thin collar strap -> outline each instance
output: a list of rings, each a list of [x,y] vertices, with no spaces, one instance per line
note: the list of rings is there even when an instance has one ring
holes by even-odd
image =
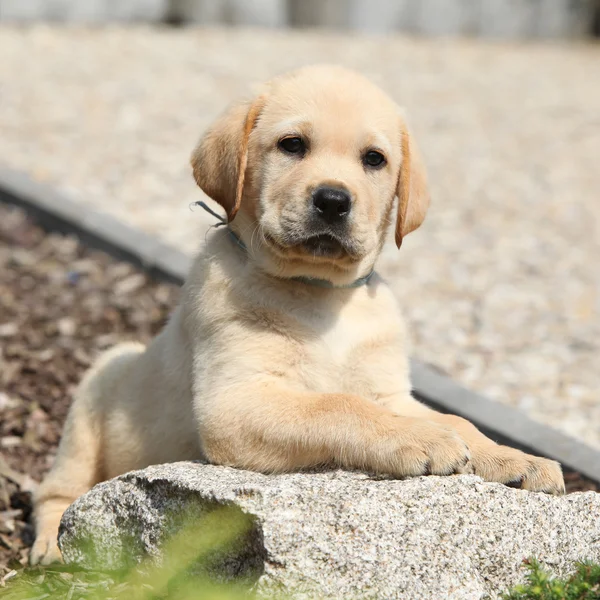
[[[343,285],[336,285],[328,280],[302,276],[292,277],[291,280],[323,288],[357,288],[368,284],[374,273],[373,270],[365,276],[361,277],[349,284]],[[202,201],[199,201],[194,204],[198,205],[218,220],[216,227],[227,225],[227,221],[220,215],[214,211]],[[228,227],[228,232],[231,238],[241,250],[247,253],[247,248],[245,244],[233,230]]]

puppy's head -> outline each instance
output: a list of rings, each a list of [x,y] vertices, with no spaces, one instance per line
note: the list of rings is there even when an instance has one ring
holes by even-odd
[[[346,284],[370,271],[383,244],[388,224],[395,220],[396,244],[400,247],[403,237],[421,225],[429,203],[425,172],[414,141],[408,132],[398,107],[378,88],[357,74],[338,67],[318,66],[305,68],[271,81],[255,99],[230,107],[204,136],[192,156],[193,175],[201,189],[225,209],[232,227],[243,241],[252,257],[269,272],[280,277],[308,276],[326,279],[340,285]],[[399,200],[394,219],[392,212],[395,197]]]

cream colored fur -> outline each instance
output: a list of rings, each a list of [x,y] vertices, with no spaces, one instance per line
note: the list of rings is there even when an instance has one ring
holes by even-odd
[[[376,274],[365,287],[325,289],[290,279],[298,275],[323,278],[342,286],[370,272],[381,249],[396,199],[396,243],[421,224],[429,203],[424,167],[398,108],[384,93],[358,75],[336,67],[308,67],[270,82],[258,97],[229,108],[202,139],[191,160],[199,187],[222,205],[248,250],[242,251],[223,228],[213,233],[189,274],[180,303],[165,329],[147,348],[134,344],[121,345],[104,355],[82,381],[69,414],[55,464],[35,496],[37,538],[30,557],[34,564],[61,559],[56,540],[60,517],[69,504],[100,481],[155,463],[193,459],[267,472],[282,472],[328,464],[402,477],[429,474],[477,473],[485,479],[556,494],[565,490],[559,464],[495,444],[464,419],[431,411],[410,396],[407,331],[392,292]],[[333,257],[310,255],[300,242],[309,218],[311,191],[324,183],[346,187],[353,197],[347,250]],[[310,144],[304,157],[290,157],[278,148],[279,139],[299,134]],[[361,160],[368,148],[378,148],[388,161],[381,169],[368,169]]]

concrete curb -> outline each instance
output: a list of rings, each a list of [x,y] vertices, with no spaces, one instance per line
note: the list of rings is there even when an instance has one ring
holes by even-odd
[[[28,176],[0,166],[0,201],[22,207],[45,229],[77,235],[84,243],[141,267],[152,276],[180,284],[184,281],[191,263],[190,257],[178,250],[137,229],[124,224],[112,217],[101,213],[67,198],[50,186],[35,182]],[[600,483],[600,452],[552,428],[531,419],[519,411],[470,391],[434,369],[414,359],[411,364],[414,393],[419,399],[438,410],[459,415],[471,421],[493,439],[530,452],[558,460],[565,468],[576,471]]]

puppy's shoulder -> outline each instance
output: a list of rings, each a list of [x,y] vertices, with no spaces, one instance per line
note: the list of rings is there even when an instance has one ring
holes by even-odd
[[[241,277],[244,269],[245,258],[234,248],[225,231],[221,230],[213,235],[194,259],[183,287],[181,303],[185,313],[202,311],[223,310],[227,308],[232,282]]]

